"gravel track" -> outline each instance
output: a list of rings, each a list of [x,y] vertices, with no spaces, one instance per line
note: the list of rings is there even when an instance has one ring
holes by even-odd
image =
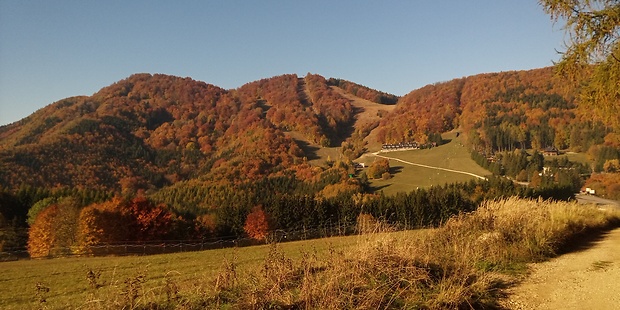
[[[563,255],[545,262],[531,265],[531,273],[518,285],[507,290],[508,298],[502,302],[507,309],[620,309],[620,229],[616,229],[603,234],[599,239],[589,242],[584,248],[568,254]]]

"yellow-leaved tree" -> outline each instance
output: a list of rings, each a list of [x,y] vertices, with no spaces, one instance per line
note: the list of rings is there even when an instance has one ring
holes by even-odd
[[[30,256],[34,258],[39,257],[64,255],[74,253],[76,243],[77,221],[79,210],[79,204],[74,198],[66,198],[61,200],[57,203],[51,204],[37,214],[29,229],[27,248]]]
[[[127,206],[127,202],[121,198],[116,197],[109,201],[88,206],[82,209],[79,216],[77,232],[78,242],[83,253],[96,254],[95,249],[100,246],[108,245],[120,241],[127,241],[130,236],[131,218]]]
[[[53,222],[58,212],[58,205],[51,205],[40,212],[31,226],[30,225],[27,247],[30,257],[34,258],[45,257],[51,255],[51,250],[53,246],[54,240]]]
[[[597,116],[601,120],[618,130],[620,125],[620,39],[620,2],[616,0],[539,0],[545,12],[551,15],[554,20],[565,22],[564,28],[568,35],[566,51],[562,53],[562,58],[557,67],[560,73],[576,82],[574,86],[581,86],[578,103],[587,115]]]

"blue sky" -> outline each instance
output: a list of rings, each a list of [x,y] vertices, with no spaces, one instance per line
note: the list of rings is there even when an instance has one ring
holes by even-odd
[[[0,125],[16,121],[57,100],[76,95],[91,95],[106,86],[139,72],[162,73],[192,78],[228,89],[259,79],[289,73],[304,75],[308,72],[345,79],[397,95],[402,95],[428,84],[480,73],[530,69],[548,66],[560,58],[555,50],[563,50],[564,32],[542,10],[536,0],[488,0],[324,1],[84,1],[80,0],[42,1],[0,0]]]

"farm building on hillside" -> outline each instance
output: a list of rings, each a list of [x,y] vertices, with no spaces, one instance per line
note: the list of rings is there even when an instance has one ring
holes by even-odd
[[[555,147],[553,146],[552,146],[545,148],[543,151],[543,155],[546,156],[556,156],[560,154],[559,150]]]

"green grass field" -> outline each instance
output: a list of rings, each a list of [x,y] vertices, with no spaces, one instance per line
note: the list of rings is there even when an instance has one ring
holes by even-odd
[[[569,161],[587,164],[591,164],[592,162],[589,158],[587,154],[583,153],[567,152],[567,153],[557,156],[549,156],[545,157],[545,161],[559,160],[565,157],[568,158]]]
[[[456,137],[456,133],[447,133],[442,136],[451,142],[432,149],[387,152],[380,153],[382,156],[399,159],[414,163],[443,168],[467,172],[482,176],[487,176],[492,174],[476,164],[470,157],[470,153],[464,145],[461,137]],[[390,160],[390,166],[392,170],[393,177],[388,180],[372,180],[371,186],[377,190],[381,190],[386,194],[394,194],[398,192],[408,192],[420,188],[441,185],[448,183],[463,182],[477,178],[468,175],[441,170],[415,166],[394,160]],[[378,158],[370,153],[362,161],[369,165]]]
[[[237,263],[239,274],[260,270],[270,249],[269,245],[255,246],[147,256],[101,257],[78,257],[16,261],[0,263],[2,270],[0,274],[0,309],[73,309],[77,308],[94,309],[106,308],[98,304],[98,300],[113,300],[129,290],[127,280],[144,276],[143,293],[144,298],[157,299],[149,295],[160,295],[167,283],[173,283],[186,294],[200,294],[206,283],[213,283],[226,261]],[[320,257],[331,251],[344,251],[366,241],[369,236],[348,236],[283,243],[279,244],[280,249],[288,258],[299,260],[304,253],[311,253]],[[97,281],[102,287],[95,290],[90,284],[87,276],[90,270],[101,275]],[[37,295],[37,283],[50,290],[46,293]],[[46,303],[40,303],[39,297],[45,297]],[[406,234],[412,232],[400,232]]]

